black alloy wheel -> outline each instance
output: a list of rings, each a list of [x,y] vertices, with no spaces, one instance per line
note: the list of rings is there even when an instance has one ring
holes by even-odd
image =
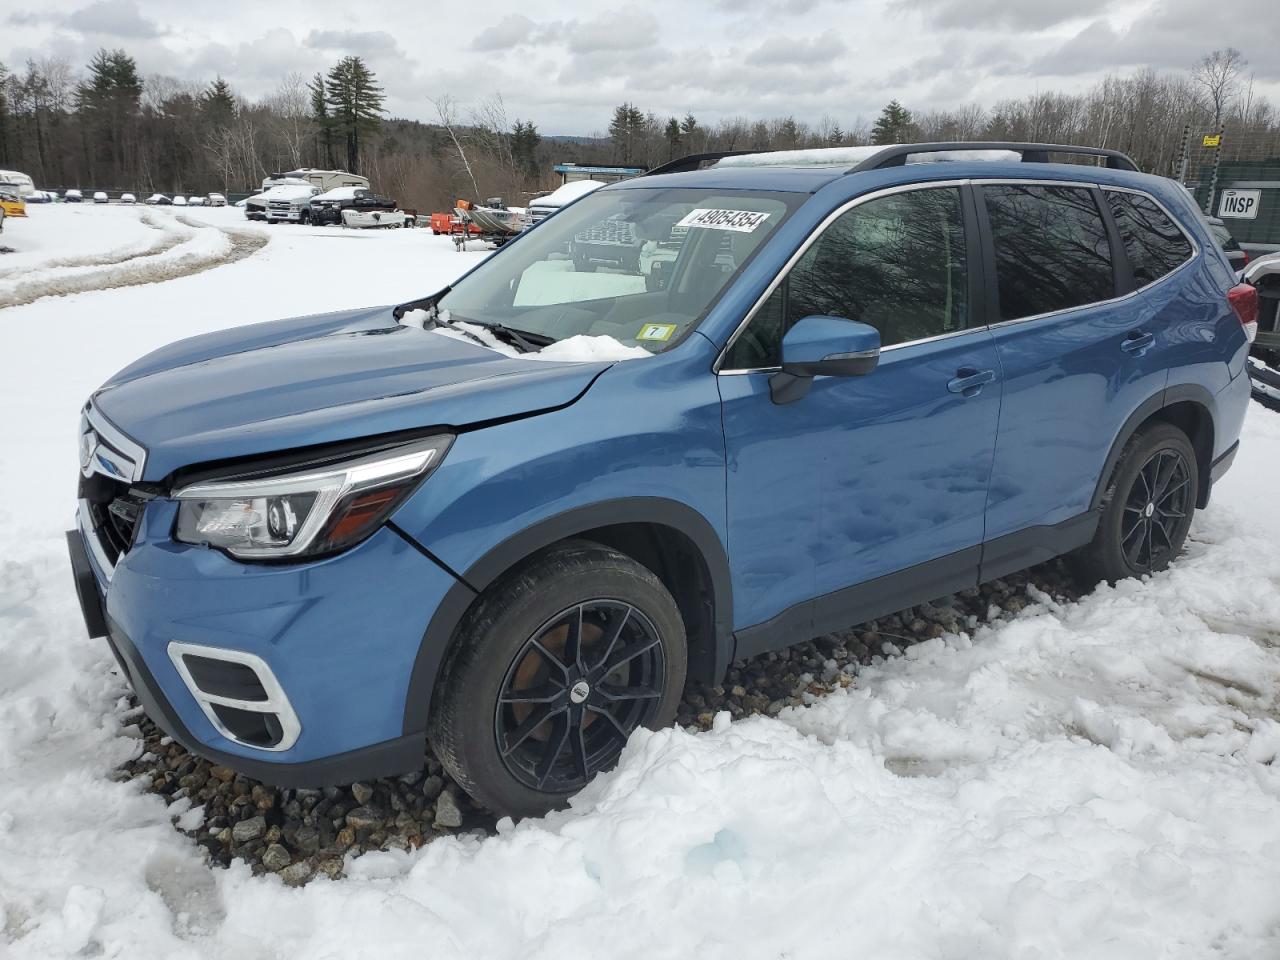
[[[494,581],[480,594],[460,624],[435,682],[427,733],[437,757],[459,786],[492,812],[517,816],[539,815],[560,806],[599,773],[614,765],[631,735],[640,728],[659,729],[674,720],[684,686],[688,658],[685,622],[671,593],[651,569],[613,548],[587,540],[567,540],[536,554]]]
[[[1099,518],[1092,541],[1069,558],[1084,583],[1109,582],[1156,573],[1166,568],[1179,554],[1185,542],[1200,495],[1199,461],[1186,433],[1173,423],[1159,422],[1144,427],[1126,442],[1099,503]]]
[[[1135,571],[1147,572],[1167,565],[1180,546],[1179,530],[1193,509],[1191,471],[1180,450],[1160,449],[1146,461],[1138,472],[1125,503],[1121,537],[1121,544],[1126,560]]]
[[[496,707],[494,723],[497,747],[508,771],[520,782],[534,789],[562,793],[580,789],[598,772],[612,765],[632,732],[654,720],[662,695],[665,653],[659,633],[646,615],[623,601],[600,598],[580,603],[555,615],[527,640],[508,669]]]

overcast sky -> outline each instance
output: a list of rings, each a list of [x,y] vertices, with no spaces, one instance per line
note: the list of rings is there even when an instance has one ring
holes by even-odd
[[[790,114],[815,123],[826,114],[845,126],[871,119],[892,96],[914,109],[984,103],[1041,90],[1081,90],[1110,72],[1146,66],[1181,70],[1215,47],[1236,46],[1247,55],[1257,90],[1280,102],[1280,18],[1276,0],[835,0],[650,0],[618,3],[398,0],[272,2],[224,0],[215,3],[138,0],[4,0],[0,5],[0,61],[14,69],[30,57],[62,55],[82,65],[97,47],[122,47],[137,59],[141,71],[206,81],[219,73],[250,99],[269,93],[290,70],[309,75],[347,54],[361,54],[382,79],[391,115],[431,119],[430,97],[449,94],[464,105],[500,91],[512,118],[531,117],[544,134],[589,134],[605,130],[612,107],[625,99],[663,115],[693,112],[704,122],[738,114],[753,118]]]

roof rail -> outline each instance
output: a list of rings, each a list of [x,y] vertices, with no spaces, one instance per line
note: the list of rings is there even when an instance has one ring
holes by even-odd
[[[699,165],[705,162],[715,161],[727,157],[768,152],[757,150],[731,150],[729,151],[715,151],[688,155],[667,162],[647,171],[639,176],[648,176],[689,171],[698,169]]]
[[[1023,162],[1047,163],[1051,153],[1083,155],[1105,158],[1109,169],[1138,171],[1138,167],[1130,157],[1119,151],[1106,148],[1056,144],[991,141],[962,141],[888,145],[874,155],[860,162],[845,172],[853,173],[904,165],[908,156],[927,153],[996,150],[1019,152]]]

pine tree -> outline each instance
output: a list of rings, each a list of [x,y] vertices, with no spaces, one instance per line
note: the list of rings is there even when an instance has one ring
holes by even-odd
[[[384,111],[383,104],[385,97],[383,89],[360,57],[348,55],[332,67],[327,77],[326,103],[335,129],[346,137],[347,166],[350,172],[359,173],[360,143],[379,129]]]
[[[200,96],[201,111],[206,120],[215,126],[221,128],[229,126],[235,117],[236,107],[235,98],[230,86],[224,79],[218,76]]]
[[[307,86],[312,120],[315,126],[317,162],[327,168],[333,168],[333,123],[328,111],[326,86],[324,76],[317,72]]]
[[[528,176],[536,176],[536,150],[541,141],[541,137],[537,130],[536,125],[531,121],[516,120],[512,127],[510,138],[511,153],[514,160]]]
[[[872,143],[878,145],[892,144],[908,142],[912,132],[913,120],[912,114],[895,99],[885,106],[872,128]]]
[[[82,131],[86,156],[107,161],[118,172],[124,169],[124,147],[126,126],[138,116],[142,87],[135,61],[120,49],[113,50],[99,49],[88,65],[89,77],[78,86],[76,94],[77,108],[85,122]]]
[[[665,137],[668,147],[668,160],[674,159],[679,151],[681,146],[681,130],[680,123],[675,117],[671,117],[667,122],[665,128]]]
[[[630,162],[634,155],[638,140],[643,133],[645,125],[645,114],[631,103],[624,103],[616,108],[608,130],[614,145],[617,158],[624,163]]]

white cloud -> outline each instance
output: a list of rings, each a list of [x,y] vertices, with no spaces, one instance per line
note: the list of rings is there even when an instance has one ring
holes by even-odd
[[[623,0],[614,7],[561,0],[543,17],[523,0],[489,0],[484,4],[423,4],[418,0],[370,0],[356,7],[339,0],[315,0],[283,9],[253,0],[221,0],[215,5],[153,0],[24,0],[30,6],[0,15],[0,61],[12,66],[56,53],[82,67],[98,46],[125,47],[145,74],[166,73],[203,86],[219,73],[250,100],[269,94],[287,72],[321,72],[346,53],[364,56],[386,90],[389,114],[429,120],[435,114],[426,98],[450,93],[463,109],[494,92],[503,94],[509,116],[534,119],[544,134],[590,134],[605,129],[614,105],[628,100],[663,117],[691,111],[706,124],[731,115],[753,119],[789,115],[814,123],[827,115],[846,127],[874,115],[891,97],[918,111],[1005,99],[1044,89],[1084,90],[1108,73],[1150,64],[1162,69],[1187,69],[1201,53],[1229,45],[1241,47],[1256,72],[1255,92],[1280,101],[1280,19],[1270,9],[1275,0],[1235,0],[1230,19],[1204,0],[739,0],[700,5],[683,0]]]

